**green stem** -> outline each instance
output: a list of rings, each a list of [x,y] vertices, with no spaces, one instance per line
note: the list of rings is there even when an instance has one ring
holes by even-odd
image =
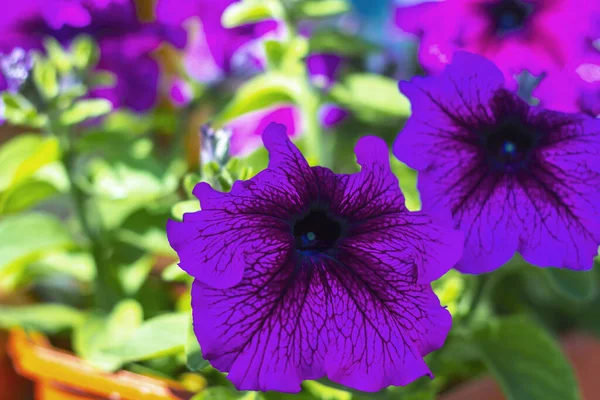
[[[489,288],[489,283],[491,280],[489,274],[482,275],[476,275],[476,282],[474,292],[471,298],[470,305],[468,311],[463,320],[465,325],[469,325],[472,321],[476,315],[480,307],[482,300]]]
[[[89,215],[86,209],[86,198],[85,194],[77,184],[75,172],[76,168],[76,155],[72,141],[69,133],[69,129],[54,122],[50,124],[50,132],[57,133],[61,141],[62,155],[61,161],[66,171],[70,186],[70,194],[75,209],[75,213],[86,236],[90,244],[90,249],[96,272],[96,285],[94,293],[94,298],[95,306],[104,311],[110,311],[123,296],[121,285],[117,272],[109,261],[103,237],[99,229],[95,229],[89,218]]]

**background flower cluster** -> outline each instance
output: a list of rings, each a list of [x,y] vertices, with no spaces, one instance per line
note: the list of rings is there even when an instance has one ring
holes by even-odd
[[[37,331],[103,373],[123,370],[168,380],[186,394],[180,398],[433,399],[482,374],[492,374],[510,399],[581,399],[576,377],[556,338],[575,329],[600,334],[597,258],[600,228],[600,5],[584,0],[451,0],[416,2],[384,0],[30,0],[6,4],[0,17],[0,329]]]

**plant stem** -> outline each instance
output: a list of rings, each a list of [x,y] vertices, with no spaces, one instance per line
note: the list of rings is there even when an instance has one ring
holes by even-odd
[[[470,324],[475,316],[479,308],[481,301],[485,294],[488,290],[490,279],[489,274],[484,274],[482,275],[477,275],[476,278],[475,290],[471,299],[470,304],[468,311],[463,320],[466,325]]]
[[[76,166],[76,156],[69,132],[68,128],[56,123],[53,120],[50,125],[50,132],[57,134],[61,142],[62,156],[61,161],[66,171],[70,186],[70,194],[75,209],[75,213],[86,236],[90,244],[90,249],[96,272],[96,278],[94,296],[94,302],[96,307],[104,311],[109,312],[123,296],[121,284],[116,272],[110,263],[102,235],[99,229],[95,229],[89,218],[86,208],[86,203],[85,194],[77,184],[75,172]]]

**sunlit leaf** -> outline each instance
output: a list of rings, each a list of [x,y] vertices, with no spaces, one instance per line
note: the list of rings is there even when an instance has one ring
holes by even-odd
[[[276,0],[244,0],[231,4],[224,12],[221,19],[221,21],[224,27],[231,28],[268,19],[278,19],[282,17],[284,12],[281,3]]]
[[[214,120],[214,126],[222,125],[235,118],[252,111],[263,109],[276,104],[293,102],[301,94],[301,87],[298,81],[296,81],[288,76],[276,73],[269,73],[260,75],[249,80],[237,90],[236,94],[232,100],[218,116]]]
[[[45,99],[50,100],[56,97],[59,92],[58,75],[55,66],[50,61],[43,59],[39,59],[34,63],[33,72],[33,80],[39,92],[43,95]]]
[[[350,10],[350,6],[346,0],[306,0],[298,3],[297,7],[294,11],[302,18],[320,18],[329,17],[344,13]]]
[[[155,358],[178,353],[184,351],[187,339],[187,332],[189,315],[182,313],[173,313],[159,316],[151,319],[143,323],[128,340],[115,347],[108,349],[107,353],[120,358],[122,362],[130,362]]]
[[[74,65],[81,70],[85,70],[95,65],[98,58],[98,49],[92,37],[81,35],[73,40],[70,47],[70,50],[72,54],[72,60]]]
[[[63,222],[54,216],[40,213],[33,213],[29,214],[20,214],[8,216],[0,220],[0,264],[0,287],[4,277],[17,273],[30,263],[38,259],[46,252],[71,246],[73,241]]]
[[[8,214],[18,212],[32,207],[36,205],[40,202],[48,198],[53,196],[59,192],[53,185],[47,182],[34,179],[29,179],[20,182],[19,184],[11,186],[9,189],[0,195],[0,214]]]
[[[37,305],[8,307],[10,306],[0,306],[0,328],[8,329],[14,327],[24,327],[22,328],[49,333],[56,333],[67,329],[71,329],[81,324],[84,320],[84,316],[81,311],[64,305],[52,304],[41,304]]]
[[[2,167],[2,172],[0,175],[0,191],[6,190],[10,185],[15,185],[29,177],[39,170],[43,166],[58,160],[60,156],[59,144],[57,138],[45,138],[38,135],[28,134],[24,134],[16,137],[4,144],[0,149],[0,164]]]
[[[69,109],[62,113],[60,120],[63,125],[74,125],[89,119],[99,117],[109,113],[112,109],[112,104],[110,101],[103,99],[84,99],[78,101]]]

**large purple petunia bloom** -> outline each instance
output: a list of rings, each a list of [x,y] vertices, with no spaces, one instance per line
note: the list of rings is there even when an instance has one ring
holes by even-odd
[[[282,125],[270,124],[262,136],[270,155],[269,167],[249,181],[235,183],[230,193],[221,193],[202,183],[193,190],[201,203],[202,211],[186,214],[182,223],[170,221],[167,227],[169,241],[180,256],[180,267],[196,278],[192,291],[194,327],[205,357],[215,368],[225,372],[238,389],[273,390],[299,392],[301,380],[327,377],[333,381],[364,391],[376,391],[389,385],[404,385],[424,375],[432,376],[422,357],[442,346],[451,324],[451,317],[433,293],[429,283],[446,272],[461,256],[463,240],[460,232],[435,224],[427,214],[407,212],[396,178],[391,172],[387,147],[381,139],[373,137],[362,138],[356,146],[356,154],[363,171],[352,175],[337,175],[325,168],[309,166],[296,147],[290,142]]]
[[[462,50],[482,55],[493,61],[509,79],[525,69],[535,75],[545,72],[550,73],[561,70],[572,59],[579,56],[579,48],[592,29],[593,15],[600,10],[600,3],[587,0],[447,0],[435,2],[431,1],[416,5],[397,9],[396,21],[399,27],[420,37],[419,60],[430,72],[439,72],[450,62],[455,51]]]
[[[98,41],[101,51],[101,57],[98,68],[115,73],[117,77],[117,83],[114,88],[98,90],[94,95],[105,97],[112,101],[116,107],[122,106],[129,107],[137,111],[143,111],[153,106],[156,100],[159,71],[157,63],[148,54],[160,45],[162,40],[170,36],[164,27],[155,23],[142,23],[137,18],[133,0],[29,0],[12,2],[4,7],[0,19],[0,52],[7,53],[18,47],[28,50],[41,48],[44,37],[51,36],[66,46],[75,36],[82,34],[88,34]]]
[[[394,155],[419,172],[418,183],[424,210],[431,212],[450,210],[456,227],[465,232],[465,253],[457,268],[465,273],[479,273],[493,270],[506,262],[518,251],[528,262],[541,266],[551,266],[582,270],[591,269],[600,239],[600,121],[581,114],[566,114],[528,105],[514,93],[504,89],[504,76],[488,59],[459,51],[440,77],[415,78],[410,82],[401,82],[400,89],[412,102],[412,115],[394,145]]]

